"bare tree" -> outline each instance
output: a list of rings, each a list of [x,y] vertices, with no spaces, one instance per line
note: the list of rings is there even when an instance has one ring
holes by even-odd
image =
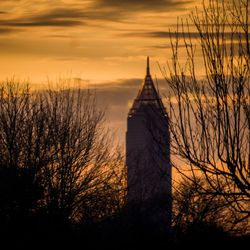
[[[104,112],[97,109],[94,97],[91,93],[85,93],[80,90],[68,90],[50,91],[44,94],[43,104],[44,104],[50,126],[52,147],[54,151],[49,165],[44,169],[44,173],[46,186],[46,204],[49,204],[51,209],[58,209],[65,214],[66,218],[80,219],[78,217],[83,215],[87,216],[87,211],[90,211],[99,218],[108,210],[104,205],[109,207],[109,214],[114,209],[115,205],[110,201],[114,202],[116,198],[116,202],[120,201],[117,196],[121,190],[115,190],[120,186],[122,179],[122,157],[118,148],[112,147],[112,139],[104,124]],[[103,207],[96,212],[101,203]]]
[[[202,10],[198,9],[191,14],[191,18],[179,25],[175,33],[170,32],[172,49],[172,62],[169,66],[169,76],[166,69],[162,69],[164,75],[171,88],[172,93],[169,99],[170,107],[169,113],[171,122],[172,152],[185,161],[186,170],[189,169],[191,174],[184,174],[190,178],[197,176],[197,171],[206,179],[209,188],[200,186],[199,193],[220,195],[242,215],[241,220],[249,219],[250,213],[250,122],[249,118],[250,106],[250,71],[249,18],[249,0],[222,1],[216,0],[204,1]],[[198,58],[197,53],[201,54],[202,62]],[[184,53],[186,57],[185,63],[182,61]]]
[[[208,190],[210,189],[209,185],[205,179],[197,176],[193,179],[188,180],[187,178],[183,178],[179,184],[176,188],[173,195],[173,227],[178,231],[185,232],[189,230],[193,230],[195,226],[199,231],[199,228],[204,227],[208,227],[216,228],[220,231],[236,234],[244,234],[247,230],[247,221],[241,221],[241,216],[239,213],[235,213],[233,207],[229,206],[227,200],[225,200],[223,196],[213,194],[213,190],[205,194],[201,194],[199,190],[202,188]],[[216,185],[223,185],[222,181]],[[228,185],[225,182],[224,185]]]
[[[1,85],[0,100],[0,167],[28,172],[34,185],[39,186],[40,194],[36,198],[34,207],[29,208],[33,211],[42,211],[64,220],[83,221],[87,219],[99,220],[119,210],[124,202],[123,181],[124,176],[123,167],[123,158],[120,150],[114,144],[112,147],[112,137],[105,125],[104,118],[104,112],[96,107],[94,95],[88,91],[84,91],[80,89],[73,89],[49,90],[41,92],[31,92],[27,84],[26,86],[10,81]]]

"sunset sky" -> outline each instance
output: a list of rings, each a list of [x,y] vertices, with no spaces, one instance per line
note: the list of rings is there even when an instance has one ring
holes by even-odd
[[[48,79],[53,80],[75,78],[85,87],[95,87],[103,107],[107,106],[108,110],[107,114],[108,118],[120,134],[124,134],[127,114],[130,105],[137,92],[145,73],[146,55],[151,57],[151,72],[153,77],[162,78],[157,62],[162,65],[171,57],[168,31],[175,28],[177,21],[177,17],[186,18],[192,9],[202,1],[194,0],[125,0],[119,1],[113,0],[0,0],[0,80],[12,77],[22,80],[28,80],[33,84],[40,86],[47,83]]]

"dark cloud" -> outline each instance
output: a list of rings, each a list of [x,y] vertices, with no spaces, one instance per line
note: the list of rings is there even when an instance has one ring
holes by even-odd
[[[69,27],[83,25],[83,22],[75,20],[53,20],[35,21],[36,20],[25,21],[20,20],[17,22],[18,21],[14,21],[0,22],[0,25],[3,25],[17,27],[36,27],[40,26],[40,27],[44,26],[48,26],[65,27]]]
[[[148,33],[148,37],[159,38],[169,38],[170,36],[173,38],[177,37],[178,36],[180,38],[184,37],[188,39],[190,38],[193,39],[200,38],[200,36],[199,32],[187,32],[183,31],[185,32],[179,32],[178,34],[174,32],[150,32]],[[224,33],[220,33],[220,37],[223,34],[224,38],[229,40],[231,39],[236,40],[240,39],[239,38],[237,34],[237,33],[228,32],[224,32]],[[215,32],[214,34],[210,33],[209,32],[209,36],[215,35],[213,36],[216,37],[217,37],[218,34]],[[244,37],[244,33],[240,34]],[[203,33],[203,36],[207,34]]]
[[[171,48],[171,45],[169,44],[162,44],[158,45],[148,46],[145,48],[156,49],[166,49]]]
[[[122,143],[124,142],[124,137],[126,129],[126,121],[128,113],[133,101],[136,97],[141,86],[144,80],[142,75],[142,78],[122,79],[116,81],[112,81],[93,85],[93,89],[95,89],[97,100],[97,105],[101,108],[106,108],[106,119],[110,124],[112,129],[115,130]],[[158,82],[160,93],[164,100],[164,95],[168,95],[168,90],[169,88],[165,80],[161,78]],[[154,81],[156,85],[157,87],[156,81]]]
[[[33,15],[25,16],[23,16],[19,18],[7,20],[1,20],[0,23],[1,26],[24,27],[28,27],[47,26],[54,26],[63,27],[61,26],[69,27],[83,25],[83,21],[78,18],[81,17],[85,17],[84,13],[78,10],[72,9],[67,9],[61,8],[59,9],[55,9],[47,11],[49,12],[43,13],[37,13]]]
[[[168,11],[180,9],[183,9],[185,5],[193,1],[189,0],[191,1],[175,0],[124,0],[120,1],[114,0],[96,0],[96,6],[99,7],[110,8],[114,8],[121,11],[131,12],[140,11],[152,11],[156,10],[161,11]]]
[[[169,38],[171,37],[175,38],[177,35],[178,34],[174,32],[164,31],[148,31],[150,32],[144,31],[140,31],[142,32],[131,32],[123,33],[123,36],[130,37],[137,37],[154,38]],[[184,36],[193,38],[197,38],[199,37],[199,33],[197,32],[191,32],[189,33],[185,32],[182,32],[178,33],[179,38],[180,37],[184,35]]]
[[[129,101],[129,100],[133,100],[136,96],[142,84],[143,84],[144,79],[142,76],[142,78],[120,79],[113,81],[109,81],[102,83],[89,84],[84,80],[79,79],[75,79],[78,84],[82,82],[82,85],[85,86],[84,88],[95,90],[100,102],[105,106],[113,105],[118,106],[124,106],[126,107]],[[155,84],[159,86],[160,91],[163,95],[167,94],[167,93],[169,89],[166,83],[165,79],[161,78],[157,80],[157,82],[154,79]]]
[[[111,81],[104,82],[100,83],[90,83],[87,81],[78,78],[74,79],[77,87],[80,83],[81,88],[93,90],[95,91],[98,98],[98,102],[104,107],[115,106],[122,106],[126,108],[126,107],[128,103],[131,98],[135,98],[138,91],[142,83],[143,79],[136,78],[128,79],[122,79]]]
[[[77,5],[75,1],[71,5],[67,4],[57,3],[50,9],[48,8],[42,12],[34,13],[29,13],[17,18],[1,20],[0,22],[0,26],[21,27],[36,27],[41,26],[64,27],[70,27],[83,25],[86,22],[98,20],[101,21],[114,21],[119,22],[131,17],[132,13],[147,11],[169,11],[181,8],[191,1],[173,0],[125,0],[121,1],[113,0],[94,0],[91,5],[87,7],[84,5]],[[6,11],[0,11],[0,14],[6,14]]]
[[[51,10],[46,13],[43,13],[38,15],[34,17],[34,19],[39,20],[49,19],[49,20],[53,19],[54,20],[66,19],[70,18],[68,19],[74,18],[72,19],[86,17],[86,13],[83,11],[79,9],[71,8],[67,8],[63,7],[65,8],[56,8]]]
[[[109,11],[95,9],[89,8],[88,9],[79,7],[69,7],[63,6],[65,7],[57,8],[53,9],[46,13],[43,13],[34,17],[33,18],[37,20],[45,20],[47,19],[52,20],[71,19],[90,20],[117,20],[121,18],[121,15],[117,15],[117,12],[109,10]]]
[[[55,27],[69,27],[80,26],[84,25],[86,21],[95,20],[102,20],[100,21],[109,20],[117,20],[122,17],[120,15],[118,16],[116,12],[112,11],[107,12],[103,11],[94,10],[82,10],[77,8],[71,7],[66,7],[62,8],[53,8],[55,9],[44,11],[46,12],[24,15],[18,18],[10,19],[0,20],[0,26],[19,27],[36,27],[41,26],[50,27],[48,26]]]
[[[0,26],[0,35],[3,34],[7,34],[14,33],[20,31],[21,31],[21,30],[9,28],[1,28]]]
[[[158,45],[147,46],[146,48],[153,49],[171,49],[172,47],[170,43],[166,44],[162,44]],[[184,47],[185,47],[185,44],[178,44],[178,46],[179,48]]]
[[[101,11],[96,10],[94,11],[90,9],[85,9],[80,7],[76,7],[64,6],[65,7],[56,8],[49,10],[46,12],[37,14],[32,17],[32,20],[36,21],[53,20],[81,20],[81,21],[85,20],[94,19],[101,20],[108,19],[108,15],[110,15],[110,11],[107,15]]]
[[[171,32],[161,31],[157,31],[155,32],[151,32],[145,33],[145,36],[155,38],[163,38],[176,37],[178,33]],[[186,32],[182,32],[178,34],[180,36],[182,35],[189,36],[193,38],[195,38],[199,37],[199,34],[196,32],[184,33]]]
[[[154,38],[160,38],[158,39],[165,38],[170,38],[170,37],[174,39],[177,37],[181,39],[182,38],[184,37],[188,39],[195,39],[200,38],[200,36],[199,32],[178,32],[180,33],[165,31],[140,31],[142,32],[139,31],[135,32],[128,32],[121,34],[119,34],[119,36],[121,35],[127,37],[135,37]],[[229,39],[233,38],[234,40],[238,40],[238,36],[230,32],[226,32],[223,34],[225,39]],[[153,47],[156,48],[166,48],[169,46],[167,45],[161,45]],[[215,33],[214,35],[216,36],[217,34]],[[244,36],[243,32],[242,35],[243,36]]]

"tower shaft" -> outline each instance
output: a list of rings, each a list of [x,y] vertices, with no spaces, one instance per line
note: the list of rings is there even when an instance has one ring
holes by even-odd
[[[128,195],[127,199],[129,204],[149,204],[153,205],[164,204],[164,210],[170,222],[171,217],[171,182],[172,174],[170,162],[170,138],[168,117],[161,99],[158,92],[155,87],[150,74],[149,62],[149,58],[147,58],[147,63],[146,76],[135,100],[129,112],[127,121],[126,144],[126,162],[128,173]]]

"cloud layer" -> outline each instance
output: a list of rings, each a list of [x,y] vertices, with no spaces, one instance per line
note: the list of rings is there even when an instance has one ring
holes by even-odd
[[[115,8],[118,10],[127,12],[144,11],[165,11],[169,11],[179,9],[181,9],[188,3],[192,1],[172,0],[124,0],[120,1],[114,0],[96,0],[96,6],[98,7],[111,8]]]
[[[147,12],[167,12],[183,8],[190,1],[174,0],[125,0],[121,1],[113,0],[91,0],[87,6],[85,1],[72,0],[71,4],[63,1],[54,1],[52,4],[46,0],[36,0],[35,3],[38,7],[42,5],[41,9],[37,8],[35,11],[28,7],[32,6],[27,4],[25,0],[18,1],[20,8],[17,15],[15,12],[0,11],[0,15],[6,17],[0,21],[0,28],[3,27],[7,29],[6,27],[37,27],[41,26],[52,27],[70,27],[83,25],[87,22],[96,21],[115,21],[117,22],[130,19],[135,14]],[[16,1],[8,0],[4,3],[8,2],[15,6]],[[23,14],[20,15],[23,7]]]

